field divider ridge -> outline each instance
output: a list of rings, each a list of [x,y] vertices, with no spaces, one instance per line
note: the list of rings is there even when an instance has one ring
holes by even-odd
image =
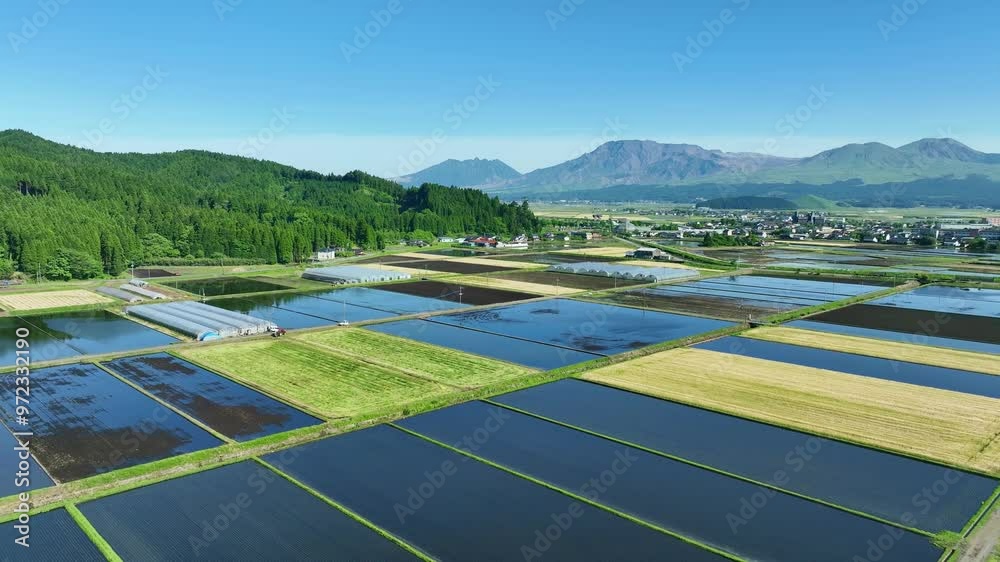
[[[773,484],[763,482],[679,456],[591,430],[580,427],[535,413],[489,399],[482,399],[483,402],[570,429],[619,444],[630,447],[661,457],[761,487],[848,513],[928,537],[935,535],[928,531],[903,525],[881,517],[780,487]]]
[[[85,534],[94,544],[103,555],[111,562],[123,562],[123,559],[115,552],[113,548],[84,515],[78,508],[75,503],[67,502],[65,508],[71,517]]]
[[[422,560],[429,562],[433,562],[433,559],[412,545],[379,526],[333,499],[321,493],[275,466],[256,456],[251,459],[279,476],[347,516]]]
[[[977,527],[989,518],[1000,499],[1000,487],[998,487],[988,499],[983,504],[974,516],[970,519],[959,533],[961,539],[967,539],[976,532]],[[945,550],[938,562],[958,562],[956,557],[962,554],[957,547],[951,547]],[[1000,517],[1000,510],[993,516]]]
[[[602,510],[636,524],[667,535],[684,542],[737,562],[749,562],[731,553],[697,541],[689,537],[613,508],[597,502],[575,493],[482,457],[453,447],[435,439],[390,422],[387,425],[410,435],[492,467],[528,481],[532,483],[564,495],[574,500]]]
[[[918,282],[909,280],[901,284],[882,290],[855,296],[813,306],[801,308],[795,310],[766,317],[762,321],[768,324],[775,325],[807,317],[818,313],[831,311],[909,291],[920,286]]]

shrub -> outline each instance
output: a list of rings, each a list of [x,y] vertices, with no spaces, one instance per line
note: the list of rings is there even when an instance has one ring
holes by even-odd
[[[960,550],[964,545],[964,539],[960,534],[950,531],[942,531],[931,537],[931,542],[937,547],[943,549],[953,549]]]
[[[10,279],[14,275],[15,271],[15,267],[13,261],[9,259],[5,258],[0,258],[0,279]]]

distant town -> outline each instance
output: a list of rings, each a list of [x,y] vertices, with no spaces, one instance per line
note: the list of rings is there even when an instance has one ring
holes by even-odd
[[[996,252],[1000,243],[1000,216],[984,216],[976,218],[926,218],[906,221],[840,216],[824,212],[716,210],[703,208],[694,209],[648,210],[627,208],[610,214],[596,213],[588,218],[550,219],[551,224],[579,227],[580,231],[571,231],[571,237],[589,237],[587,231],[636,238],[655,238],[665,242],[686,242],[708,246],[765,246],[780,240],[803,241],[837,241],[872,244],[907,245],[926,247],[948,247],[980,252]]]

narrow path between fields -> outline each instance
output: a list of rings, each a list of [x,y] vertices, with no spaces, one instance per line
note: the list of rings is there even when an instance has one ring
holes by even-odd
[[[987,561],[1000,543],[1000,510],[994,510],[988,520],[975,531],[966,539],[967,545],[962,555],[958,558],[957,562],[983,562]]]

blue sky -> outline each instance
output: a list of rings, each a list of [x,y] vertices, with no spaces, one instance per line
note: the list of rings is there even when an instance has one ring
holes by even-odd
[[[695,143],[711,148],[803,155],[848,142],[875,140],[897,145],[922,137],[952,136],[978,149],[1000,152],[1000,40],[996,31],[1000,3],[990,0],[701,0],[697,1],[523,0],[176,0],[169,2],[53,0],[7,0],[0,10],[0,77],[0,128],[23,128],[52,139],[102,150],[156,151],[195,147],[259,156],[326,172],[359,168],[390,177],[450,158],[499,157],[523,171],[564,161],[608,139],[632,138]]]

